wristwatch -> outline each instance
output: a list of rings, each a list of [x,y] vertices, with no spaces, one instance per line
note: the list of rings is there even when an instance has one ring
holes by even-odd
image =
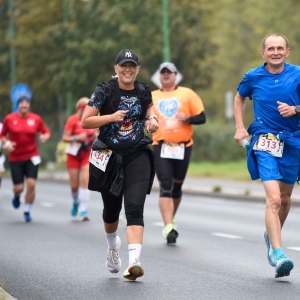
[[[300,115],[300,105],[296,105],[295,107],[295,111],[297,116]]]

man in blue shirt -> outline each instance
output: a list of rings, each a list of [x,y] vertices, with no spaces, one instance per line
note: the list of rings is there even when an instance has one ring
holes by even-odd
[[[269,264],[275,268],[275,278],[289,276],[294,264],[284,253],[281,244],[281,229],[289,213],[291,202],[291,196],[294,185],[298,178],[299,168],[299,149],[279,139],[277,135],[283,131],[292,134],[300,129],[300,79],[300,67],[289,64],[285,62],[290,53],[289,43],[286,37],[277,33],[268,35],[263,39],[261,53],[265,63],[258,67],[247,72],[238,86],[234,104],[236,127],[235,140],[240,146],[244,138],[252,141],[247,151],[247,162],[250,175],[253,180],[260,178],[264,186],[266,194],[266,209],[265,218],[266,230],[264,235],[268,250],[267,255]],[[247,131],[244,125],[243,118],[247,96],[253,102],[254,114],[254,120]]]

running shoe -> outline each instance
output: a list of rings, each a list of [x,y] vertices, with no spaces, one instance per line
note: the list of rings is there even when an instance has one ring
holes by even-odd
[[[32,220],[32,219],[29,212],[24,212],[24,218],[25,222],[31,222]]]
[[[294,265],[292,261],[288,258],[286,257],[284,253],[282,253],[275,261],[276,265],[275,266],[275,278],[278,278],[291,275],[290,274],[290,271],[293,269]]]
[[[130,266],[124,271],[123,276],[125,278],[129,280],[131,280],[135,281],[138,277],[142,277],[144,274],[144,270],[141,263],[138,261],[135,262],[135,263]]]
[[[178,233],[175,229],[172,229],[168,234],[166,240],[167,238],[167,244],[175,244],[176,242],[176,240],[179,234]]]
[[[173,230],[174,228],[176,230],[177,229],[176,220],[174,216],[172,219]]]
[[[112,273],[117,273],[120,271],[121,267],[121,260],[119,255],[119,251],[121,244],[121,240],[118,235],[117,238],[117,249],[112,249],[108,248],[107,253],[106,266],[108,270]]]
[[[273,249],[267,232],[265,230],[264,235],[265,242],[267,246],[267,258],[270,265],[274,267],[276,266],[275,257],[273,253]]]
[[[80,216],[82,219],[82,221],[89,221],[88,214],[88,212],[86,211],[81,211]]]
[[[171,223],[169,223],[165,225],[162,232],[164,238],[166,239],[168,234],[170,233],[173,228],[173,224]]]
[[[13,199],[12,200],[12,204],[15,209],[18,209],[20,206],[20,196],[15,195]]]
[[[74,201],[73,206],[71,210],[71,214],[72,216],[76,216],[78,213],[79,203],[75,202]]]

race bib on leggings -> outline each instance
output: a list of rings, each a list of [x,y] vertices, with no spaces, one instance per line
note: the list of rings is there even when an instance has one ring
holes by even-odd
[[[169,143],[163,142],[162,144],[160,156],[163,158],[167,158],[174,159],[182,160],[184,159],[185,145],[184,143]]]

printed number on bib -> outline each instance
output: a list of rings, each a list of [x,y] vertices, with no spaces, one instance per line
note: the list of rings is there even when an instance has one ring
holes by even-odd
[[[31,157],[31,160],[32,162],[35,166],[41,163],[41,157],[38,155]]]
[[[265,151],[276,157],[282,157],[284,145],[284,142],[278,139],[274,134],[268,133],[266,134],[264,134],[260,135],[253,148],[253,150]]]
[[[69,143],[66,148],[65,153],[69,154],[73,156],[77,156],[79,150],[81,146],[81,143]]]
[[[179,143],[181,144],[175,143],[164,143],[166,142],[162,143],[161,151],[160,155],[162,158],[166,158],[182,160],[184,159],[185,145],[184,143]]]
[[[95,151],[91,150],[90,156],[89,158],[89,162],[99,169],[105,172],[107,165],[112,153],[112,151],[108,149],[103,149],[105,150],[99,150]]]

